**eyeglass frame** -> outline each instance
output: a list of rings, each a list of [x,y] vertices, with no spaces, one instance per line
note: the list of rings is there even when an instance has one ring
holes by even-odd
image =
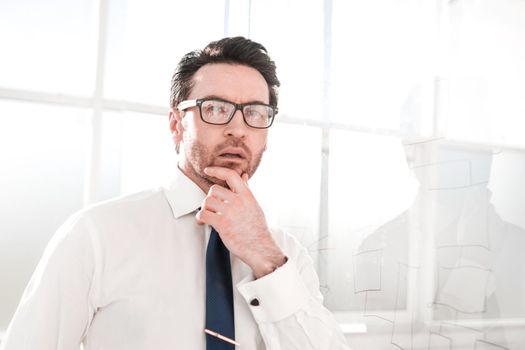
[[[278,112],[278,108],[269,104],[266,104],[258,102],[254,102],[239,104],[223,99],[215,97],[209,97],[207,98],[196,99],[188,100],[184,100],[177,104],[176,108],[180,111],[184,111],[189,108],[197,106],[199,107],[199,112],[201,120],[205,123],[212,125],[225,125],[231,122],[237,110],[240,110],[244,120],[245,124],[252,128],[259,129],[268,129],[272,125],[275,118]],[[210,100],[226,102],[234,106],[235,108],[233,112],[227,121],[223,123],[212,123],[208,121],[204,120],[202,113],[202,104],[205,102]],[[259,127],[253,126],[248,123],[244,114],[244,107],[255,105],[269,107],[273,111],[273,115],[268,126],[263,127]]]

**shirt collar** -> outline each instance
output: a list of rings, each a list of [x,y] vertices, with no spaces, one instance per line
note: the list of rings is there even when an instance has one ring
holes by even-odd
[[[164,189],[164,193],[171,208],[173,214],[176,219],[193,212],[200,207],[206,195],[198,186],[179,169],[177,168],[174,179],[168,187]]]

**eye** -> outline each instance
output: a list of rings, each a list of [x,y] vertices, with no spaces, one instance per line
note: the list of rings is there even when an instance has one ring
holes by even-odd
[[[210,115],[219,115],[228,114],[231,107],[228,103],[221,101],[214,100],[210,100],[205,102],[202,106],[203,110],[204,113]]]
[[[254,119],[264,119],[268,117],[268,111],[267,113],[266,107],[258,105],[250,105],[245,107],[244,113],[247,118]]]
[[[247,110],[246,116],[252,118],[260,118],[262,117],[259,111],[251,109]]]

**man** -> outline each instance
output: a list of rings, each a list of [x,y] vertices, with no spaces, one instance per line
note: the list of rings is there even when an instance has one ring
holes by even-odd
[[[266,147],[267,133],[277,111],[277,79],[274,65],[262,45],[240,37],[211,42],[204,50],[189,53],[181,60],[173,77],[169,121],[177,151],[182,147],[179,164],[180,171],[169,188],[145,192],[97,205],[73,216],[52,239],[26,290],[8,331],[2,350],[36,349],[48,350],[77,349],[82,342],[85,349],[233,349],[235,344],[241,349],[346,349],[344,338],[331,314],[322,306],[317,277],[307,252],[291,237],[268,228],[262,211],[248,186],[248,180],[255,172]]]

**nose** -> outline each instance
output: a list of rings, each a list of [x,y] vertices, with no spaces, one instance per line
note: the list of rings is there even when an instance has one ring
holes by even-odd
[[[241,110],[236,110],[232,119],[226,126],[224,130],[225,136],[235,137],[240,138],[244,138],[247,132],[248,125],[244,121],[243,116]]]

